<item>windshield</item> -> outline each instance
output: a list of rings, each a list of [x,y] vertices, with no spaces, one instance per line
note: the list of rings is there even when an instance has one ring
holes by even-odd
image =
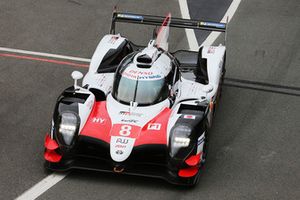
[[[116,82],[115,82],[112,94],[114,98],[122,103],[124,103],[129,104],[131,101],[136,102],[140,105],[151,105],[162,101],[166,99],[167,98],[169,93],[167,83],[165,83],[165,79],[164,78],[156,80],[148,80],[144,81],[144,80],[131,79],[121,76],[117,77],[116,78]]]

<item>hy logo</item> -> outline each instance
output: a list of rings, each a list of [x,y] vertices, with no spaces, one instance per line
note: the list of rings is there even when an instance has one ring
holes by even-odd
[[[98,118],[94,117],[92,121],[94,123],[102,123],[100,124],[104,123],[105,119],[101,118]]]

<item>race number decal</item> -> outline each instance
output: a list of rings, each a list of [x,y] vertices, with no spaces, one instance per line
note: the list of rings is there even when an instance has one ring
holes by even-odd
[[[120,135],[123,136],[129,136],[131,133],[131,129],[132,129],[131,125],[123,125],[122,124],[121,129],[119,132]]]
[[[139,134],[141,130],[142,129],[138,126],[127,124],[114,124],[111,131],[111,136],[120,136],[125,137],[136,138]]]

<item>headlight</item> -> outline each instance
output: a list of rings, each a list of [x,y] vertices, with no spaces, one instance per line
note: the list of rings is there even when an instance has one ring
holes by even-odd
[[[66,145],[71,145],[74,139],[78,125],[78,120],[77,116],[74,113],[68,112],[64,113],[62,113],[61,117],[61,121],[59,127],[59,132],[61,135],[63,140]]]
[[[190,140],[189,138],[175,137],[174,140],[174,144],[173,142],[174,147],[185,147],[189,146]]]
[[[173,157],[176,154],[180,148],[188,147],[190,143],[190,139],[189,137],[191,133],[191,128],[185,125],[179,125],[175,127],[172,132],[171,145],[171,152],[170,152]]]

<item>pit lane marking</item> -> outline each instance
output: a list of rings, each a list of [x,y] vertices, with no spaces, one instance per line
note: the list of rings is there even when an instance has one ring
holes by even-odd
[[[231,4],[223,17],[220,22],[222,22],[226,23],[228,16],[228,23],[229,23],[236,11],[241,1],[242,0],[233,0]],[[194,30],[192,29],[185,29],[190,50],[197,51],[198,51],[199,47],[198,41],[197,41]],[[182,17],[185,18],[190,19],[189,11],[187,3],[187,0],[178,0],[181,13]],[[211,46],[221,33],[222,32],[211,32],[207,38],[205,40],[200,46]],[[226,26],[229,27],[229,26],[230,25]]]
[[[44,58],[28,56],[24,56],[13,54],[5,53],[1,54],[0,52],[0,57],[9,57],[18,59],[22,59],[29,60],[45,62],[57,64],[62,65],[67,65],[77,67],[82,67],[87,68],[90,66],[87,64],[82,64],[71,62],[62,61],[58,60]]]
[[[43,179],[32,187],[15,199],[18,200],[26,200],[35,199],[45,192],[57,183],[63,179],[69,174],[67,173],[63,173],[65,174],[59,173],[52,173]]]
[[[190,50],[198,51],[199,47],[198,41],[197,41],[195,33],[193,29],[185,29],[185,31],[187,38]],[[182,18],[189,19],[190,19],[190,16],[188,7],[187,0],[178,0],[181,13],[182,17]]]
[[[67,60],[78,61],[85,62],[89,62],[92,60],[90,59],[77,57],[71,56],[61,55],[49,53],[45,53],[41,52],[30,51],[18,49],[4,47],[0,47],[0,51],[16,53],[23,54],[39,56],[53,58],[57,58]]]

